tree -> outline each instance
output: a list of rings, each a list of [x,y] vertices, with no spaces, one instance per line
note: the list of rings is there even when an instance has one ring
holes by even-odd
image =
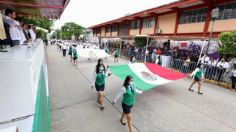
[[[35,26],[40,27],[46,29],[50,32],[53,25],[53,21],[48,19],[38,18],[24,18],[23,21],[24,23],[29,24],[33,24]]]
[[[69,23],[65,23],[61,28],[62,34],[62,38],[65,39],[71,39],[71,36],[74,35],[76,39],[77,38],[80,36],[80,35],[86,33],[84,32],[85,28],[73,22],[67,22]]]
[[[135,45],[140,46],[146,46],[147,44],[147,37],[135,37]],[[148,42],[150,43],[151,39],[152,38],[148,38]]]
[[[48,35],[42,30],[38,29],[37,31],[36,29],[36,37],[39,38],[44,39],[42,40],[46,39],[46,35]]]
[[[219,39],[222,43],[222,47],[221,45],[220,48],[219,47],[218,51],[221,55],[225,55],[231,57],[229,58],[234,57],[236,57],[236,32],[226,32],[222,33],[219,37]]]

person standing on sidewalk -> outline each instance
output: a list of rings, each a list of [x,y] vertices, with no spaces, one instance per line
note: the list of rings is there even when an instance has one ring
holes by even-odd
[[[233,89],[236,93],[235,83],[236,85],[236,63],[232,66],[234,67],[231,73],[232,87],[232,91]]]
[[[92,84],[91,88],[94,89],[94,85],[98,94],[97,102],[101,105],[100,108],[101,111],[103,111],[105,107],[104,106],[104,96],[105,82],[105,78],[111,75],[111,73],[107,73],[108,66],[107,65],[107,69],[106,69],[102,59],[99,59],[97,64],[96,67],[92,80]]]
[[[204,77],[204,73],[203,72],[204,70],[203,65],[199,64],[195,70],[194,70],[190,76],[190,77],[194,77],[194,80],[190,86],[188,90],[193,92],[195,90],[192,90],[192,87],[197,81],[198,85],[198,94],[201,94],[199,95],[203,94],[201,91],[201,81],[203,81]]]
[[[122,106],[123,110],[122,115],[120,121],[122,125],[126,125],[126,122],[124,120],[125,116],[127,117],[128,125],[130,132],[133,132],[133,129],[131,125],[132,125],[131,113],[131,109],[135,103],[135,99],[136,93],[140,94],[143,93],[142,91],[138,90],[134,84],[133,83],[133,77],[129,75],[128,75],[125,80],[123,86],[120,90],[119,92],[114,99],[112,104],[114,105],[119,99],[123,94]]]

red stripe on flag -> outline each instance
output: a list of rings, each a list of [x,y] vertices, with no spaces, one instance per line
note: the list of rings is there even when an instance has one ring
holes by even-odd
[[[153,73],[158,75],[159,76],[168,80],[177,80],[183,78],[187,77],[186,76],[185,74],[171,70],[167,69],[156,64],[153,64],[147,63],[145,64],[148,69]]]

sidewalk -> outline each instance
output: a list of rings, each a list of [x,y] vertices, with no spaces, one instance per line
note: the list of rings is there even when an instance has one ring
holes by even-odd
[[[136,128],[135,131],[148,132],[236,132],[236,93],[208,83],[203,83],[203,91],[204,95],[201,96],[196,93],[196,86],[194,87],[195,91],[194,93],[188,91],[187,89],[191,82],[192,81],[186,78],[175,82],[160,86],[137,96],[136,104],[132,110],[133,123]],[[61,52],[59,52],[56,46],[48,46],[46,51],[47,51],[49,82],[49,89],[51,109],[51,131],[54,132],[128,132],[128,126],[122,126],[119,121],[120,115],[119,111],[122,111],[120,100],[114,107],[111,102],[121,86],[123,82],[115,76],[107,77],[105,94],[106,98],[105,103],[105,110],[101,112],[96,102],[96,92],[92,91],[90,87],[90,81],[96,64],[96,60],[89,61],[86,59],[79,59],[78,68],[73,67],[68,58],[68,56],[64,58]],[[104,62],[106,64],[113,65],[113,57]],[[119,64],[127,63],[127,60],[121,59]]]

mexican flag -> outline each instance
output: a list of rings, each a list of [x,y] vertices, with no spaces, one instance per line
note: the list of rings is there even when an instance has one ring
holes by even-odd
[[[125,79],[127,75],[131,75],[133,78],[134,83],[138,88],[140,90],[145,91],[158,86],[164,84],[180,79],[184,78],[187,76],[185,74],[170,70],[160,66],[156,64],[144,63],[135,63],[133,64],[120,65],[114,66],[110,66],[109,69],[113,74],[118,76],[120,79],[125,80]]]

